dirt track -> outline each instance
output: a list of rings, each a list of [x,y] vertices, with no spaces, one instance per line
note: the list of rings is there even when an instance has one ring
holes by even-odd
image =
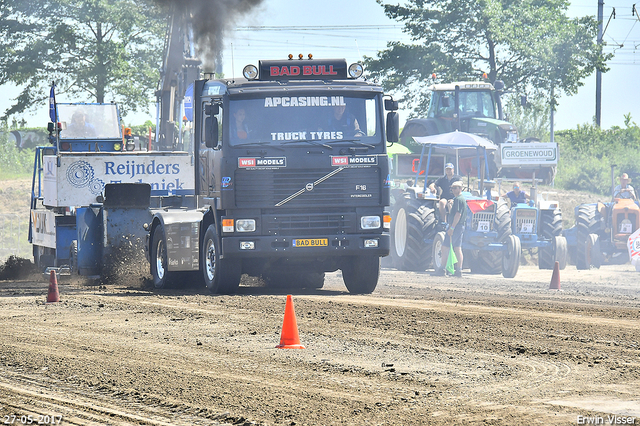
[[[551,272],[523,266],[514,280],[494,276],[469,275],[456,279],[384,269],[376,293],[364,297],[347,294],[339,273],[328,274],[324,290],[293,294],[299,331],[304,350],[278,350],[286,297],[260,287],[241,287],[238,296],[213,296],[198,288],[154,291],[136,283],[107,286],[60,282],[61,304],[44,305],[49,280],[0,282],[0,422],[12,415],[62,415],[62,424],[278,424],[294,425],[363,424],[406,425],[429,424],[577,424],[580,417],[631,416],[640,425],[640,275],[629,265],[577,272],[572,266],[561,272],[561,291],[549,290]]]

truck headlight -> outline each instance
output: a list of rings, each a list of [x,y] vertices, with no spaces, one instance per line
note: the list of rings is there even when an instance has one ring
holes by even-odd
[[[381,221],[380,216],[362,216],[361,219],[361,229],[379,229],[381,226]]]
[[[236,222],[236,231],[239,232],[252,232],[256,230],[256,223],[254,219],[237,219]]]

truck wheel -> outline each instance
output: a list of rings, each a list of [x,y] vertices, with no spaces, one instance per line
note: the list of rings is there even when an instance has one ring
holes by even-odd
[[[554,269],[556,259],[557,261],[556,245],[554,238],[562,234],[562,214],[560,209],[553,210],[540,210],[540,216],[539,237],[552,243],[549,247],[541,247],[538,251],[538,263],[539,269]],[[566,252],[562,263],[566,266]],[[565,250],[566,248],[566,239],[565,241]]]
[[[70,245],[69,261],[70,273],[72,275],[76,275],[79,273],[78,268],[78,244],[77,240],[73,240]]]
[[[349,292],[355,294],[368,294],[373,292],[376,288],[379,276],[380,266],[380,261],[378,256],[372,256],[356,256],[345,259],[345,263],[342,269],[343,280]]]
[[[410,199],[406,199],[395,212],[395,220],[392,220],[392,250],[395,260],[394,264],[397,269],[409,271],[424,271],[431,265],[431,247],[426,245],[424,240],[431,240],[435,232],[435,213],[434,209],[427,206],[416,200]]]
[[[168,271],[168,261],[164,229],[162,225],[158,225],[154,230],[152,238],[150,262],[151,264],[151,272],[153,279],[154,287],[158,289],[167,288],[172,284],[174,273]]]
[[[520,239],[516,236],[510,234],[506,242],[506,251],[503,252],[502,261],[502,273],[503,277],[508,278],[514,278],[517,273],[519,267],[521,254],[521,246]]]
[[[238,288],[241,277],[241,264],[239,260],[235,259],[232,260],[220,258],[220,242],[217,235],[215,224],[211,224],[208,228],[204,236],[202,248],[202,259],[201,263],[206,287],[214,294],[228,294],[234,292]]]
[[[433,266],[436,271],[442,269],[446,265],[442,265],[441,251],[445,236],[445,232],[439,232],[435,235],[432,247],[432,254]]]
[[[585,204],[579,206],[576,221],[576,269],[583,270],[589,269],[593,265],[599,268],[600,264],[596,265],[593,261],[597,261],[602,257],[600,252],[595,260],[592,255],[594,244],[593,238],[589,235],[596,235],[596,241],[599,222],[596,212],[596,204]],[[597,242],[597,249],[600,250],[599,239]]]

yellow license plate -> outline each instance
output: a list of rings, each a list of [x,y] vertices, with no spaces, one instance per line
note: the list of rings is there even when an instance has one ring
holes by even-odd
[[[328,239],[293,239],[293,244],[292,242],[293,247],[319,247],[328,246]]]

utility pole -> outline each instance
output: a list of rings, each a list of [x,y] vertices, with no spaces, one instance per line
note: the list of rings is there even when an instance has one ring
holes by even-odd
[[[554,87],[552,82],[550,98],[550,142],[555,142],[554,137],[554,111],[555,107],[554,94]]]
[[[596,115],[595,113],[596,120],[596,124],[599,128],[601,125],[601,101],[602,79],[602,73],[598,68],[596,71]],[[597,43],[600,48],[602,48],[603,42],[603,14],[604,0],[598,0],[598,32]]]

